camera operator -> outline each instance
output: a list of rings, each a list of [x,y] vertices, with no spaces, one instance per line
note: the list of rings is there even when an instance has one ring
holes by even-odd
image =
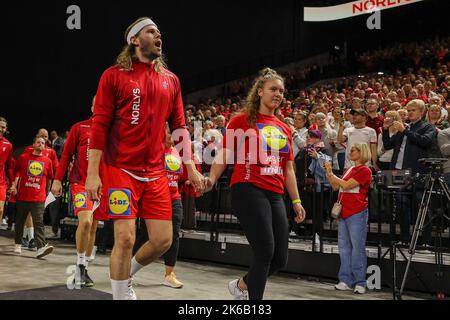
[[[427,157],[434,138],[435,132],[434,126],[421,120],[425,107],[425,103],[421,100],[416,99],[411,101],[407,104],[408,116],[411,124],[407,125],[399,121],[390,122],[386,119],[383,125],[383,144],[385,150],[393,149],[394,151],[390,167],[391,170],[399,170],[410,169],[413,175],[417,173],[422,174],[426,173],[424,165],[417,160]],[[411,198],[407,196],[402,196],[400,200],[403,208],[403,213],[400,225],[401,233],[401,241],[406,244],[409,242],[410,236],[411,212]],[[430,245],[431,239],[431,225],[427,224],[425,230],[425,242]],[[417,186],[416,199],[420,202],[423,192],[423,186]],[[392,126],[397,130],[397,133],[390,137],[388,128]]]

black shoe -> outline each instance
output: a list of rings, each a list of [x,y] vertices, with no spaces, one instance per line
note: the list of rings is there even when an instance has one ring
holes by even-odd
[[[93,280],[89,277],[88,272],[89,271],[85,269],[85,281],[83,286],[86,287],[93,287],[94,285],[94,284]]]
[[[103,245],[99,245],[97,248],[97,253],[104,254],[106,254],[106,246]]]
[[[28,240],[26,238],[22,238],[21,242],[21,246],[27,248],[29,244]]]
[[[79,273],[80,279],[79,278],[80,282],[80,285],[83,286],[85,285],[86,274],[86,270],[85,266],[80,264],[80,265],[77,266]]]
[[[28,248],[31,249],[36,249],[37,245],[36,246],[36,241],[34,238],[30,240],[28,244]]]

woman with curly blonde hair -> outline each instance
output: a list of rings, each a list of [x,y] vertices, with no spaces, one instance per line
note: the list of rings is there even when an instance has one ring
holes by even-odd
[[[223,142],[223,147],[214,160],[207,183],[208,189],[212,188],[227,166],[234,158],[234,168],[230,183],[233,212],[238,218],[253,252],[253,258],[248,273],[243,277],[229,282],[228,289],[235,299],[243,300],[249,298],[253,300],[262,300],[268,276],[286,266],[288,249],[288,223],[285,205],[283,200],[284,188],[288,190],[296,216],[295,221],[300,224],[306,216],[300,200],[293,166],[292,133],[290,127],[275,116],[275,111],[279,108],[284,96],[284,79],[275,71],[267,67],[260,72],[248,94],[243,112],[236,115],[229,123]]]

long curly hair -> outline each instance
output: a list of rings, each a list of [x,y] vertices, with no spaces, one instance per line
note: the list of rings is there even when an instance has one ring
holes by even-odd
[[[133,61],[138,60],[136,53],[136,46],[131,43],[131,44],[124,46],[121,52],[116,59],[116,63],[122,68],[126,70],[131,70]],[[164,55],[159,56],[154,62],[156,72],[162,73],[164,69],[168,69],[165,60]],[[146,17],[141,17],[131,24],[126,30],[124,36],[126,42],[127,36],[129,32],[133,26],[142,21],[150,18]]]
[[[259,110],[260,106],[260,97],[258,94],[258,90],[263,88],[264,84],[268,81],[276,80],[280,80],[284,84],[284,78],[280,75],[274,70],[270,68],[264,68],[259,72],[259,76],[255,80],[248,94],[244,105],[243,112],[247,114],[248,122],[252,128],[256,126],[257,114]]]

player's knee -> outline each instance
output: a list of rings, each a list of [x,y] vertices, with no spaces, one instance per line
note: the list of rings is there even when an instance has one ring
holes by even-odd
[[[121,233],[117,239],[115,239],[115,245],[124,250],[132,250],[132,249],[134,245],[135,237],[130,233]]]

